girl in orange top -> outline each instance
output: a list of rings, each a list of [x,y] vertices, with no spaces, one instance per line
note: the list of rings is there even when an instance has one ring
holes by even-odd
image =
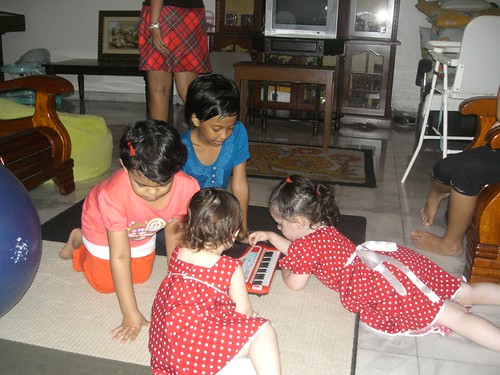
[[[84,203],[82,213],[82,228],[73,229],[67,243],[60,252],[60,257],[64,259],[73,259],[73,267],[75,271],[83,273],[92,287],[102,293],[116,292],[123,318],[121,324],[111,332],[114,339],[119,339],[123,342],[134,341],[142,327],[149,324],[137,306],[133,284],[145,282],[151,274],[155,256],[156,233],[165,227],[166,249],[168,256],[178,243],[176,227],[187,212],[187,207],[192,196],[199,188],[197,181],[180,170],[186,161],[187,152],[177,131],[162,121],[151,120],[133,123],[126,128],[120,142],[120,162],[123,168],[92,189]]]

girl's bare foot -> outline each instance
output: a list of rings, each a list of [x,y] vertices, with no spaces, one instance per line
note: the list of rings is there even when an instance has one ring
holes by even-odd
[[[74,250],[78,248],[83,244],[82,237],[82,233],[81,229],[77,228],[72,230],[69,236],[69,238],[66,244],[59,253],[60,258],[65,259],[72,259]]]
[[[437,254],[441,255],[452,256],[458,256],[462,254],[463,250],[463,246],[462,242],[455,244],[449,244],[445,243],[445,239],[428,232],[415,230],[410,233],[412,240],[418,248]]]
[[[430,226],[433,222],[439,208],[441,201],[448,197],[450,193],[441,194],[437,194],[431,193],[428,198],[424,207],[420,210],[421,221],[423,225]]]

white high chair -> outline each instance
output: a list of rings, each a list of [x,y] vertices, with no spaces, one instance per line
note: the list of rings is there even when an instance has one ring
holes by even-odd
[[[472,140],[472,137],[454,136],[448,136],[448,111],[457,111],[460,103],[469,98],[479,96],[496,96],[500,83],[500,16],[479,16],[470,21],[466,27],[461,42],[429,41],[425,45],[434,61],[433,77],[429,94],[426,96],[423,108],[423,121],[417,146],[401,180],[404,183],[422,147],[424,140],[440,140],[443,159],[451,153],[461,152],[463,150],[449,150],[447,141]],[[429,126],[429,115],[431,110],[438,110],[442,112],[442,130],[432,128],[436,135],[426,134]],[[450,67],[455,69],[454,77],[450,73]]]

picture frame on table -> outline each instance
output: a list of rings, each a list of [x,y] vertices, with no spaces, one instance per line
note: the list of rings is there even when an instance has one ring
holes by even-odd
[[[139,59],[138,40],[138,24],[140,16],[140,11],[113,11],[101,10],[99,13],[98,52],[98,60],[113,61],[132,61]]]

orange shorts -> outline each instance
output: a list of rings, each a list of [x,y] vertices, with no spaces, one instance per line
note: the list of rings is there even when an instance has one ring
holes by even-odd
[[[99,292],[104,293],[113,293],[115,290],[110,267],[110,261],[96,257],[89,252],[83,244],[82,246],[73,252],[73,269],[78,272],[82,272],[92,287]],[[155,251],[145,257],[135,258],[131,258],[131,264],[132,280],[134,284],[139,284],[148,280],[152,272],[155,256]]]

